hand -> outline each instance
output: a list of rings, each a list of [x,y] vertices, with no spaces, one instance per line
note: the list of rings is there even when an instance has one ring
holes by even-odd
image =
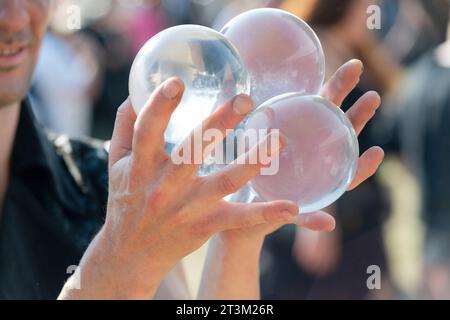
[[[79,275],[84,298],[148,298],[152,297],[162,278],[179,260],[205,243],[213,234],[223,230],[249,227],[260,224],[287,221],[299,213],[297,205],[289,201],[280,201],[247,205],[241,204],[231,204],[221,199],[238,190],[260,171],[262,164],[239,164],[235,161],[223,170],[207,177],[196,176],[198,164],[175,164],[164,151],[164,131],[183,94],[184,86],[180,80],[172,78],[157,89],[137,117],[128,100],[119,108],[110,148],[109,169],[109,197],[105,225],[81,261]],[[232,129],[253,109],[249,96],[239,95],[219,108],[201,125],[203,132],[214,127],[224,134],[227,129]],[[196,139],[193,132],[177,149],[177,154],[191,145],[191,138]],[[252,153],[258,154],[258,147],[249,151],[244,157],[253,157]],[[264,148],[271,140],[269,136],[259,144]],[[274,147],[269,157],[276,156],[280,150]],[[202,141],[204,151],[211,145]]]
[[[340,106],[349,93],[355,88],[359,81],[363,71],[363,64],[358,60],[351,60],[339,68],[329,81],[325,84],[320,93],[324,97],[336,105]],[[363,95],[346,113],[353,126],[358,136],[369,120],[373,117],[381,102],[380,96],[375,91],[370,91]],[[242,246],[244,241],[252,242],[262,245],[264,237],[280,228],[284,223],[276,223],[268,224],[266,223],[252,228],[227,230],[217,235],[226,243]],[[362,154],[359,160],[357,171],[355,177],[348,190],[352,190],[374,174],[384,158],[384,151],[379,147],[372,147]],[[318,212],[305,214],[300,214],[289,222],[298,226],[316,231],[333,231],[335,227],[335,219],[330,215],[322,211]]]
[[[263,223],[254,227],[228,230],[221,232],[214,236],[210,244],[199,293],[199,298],[216,299],[258,299],[260,294],[259,285],[259,256],[265,236],[273,232],[286,223],[286,222],[276,222],[272,223]],[[339,107],[345,98],[358,83],[363,70],[362,62],[353,59],[341,67],[322,89],[321,95],[335,104]],[[380,104],[380,96],[374,92],[368,92],[358,100],[346,114],[352,123],[357,134],[361,132],[368,121],[372,118]],[[360,158],[356,175],[348,190],[353,189],[375,173],[384,156],[383,150],[377,146],[366,151]],[[332,231],[335,227],[335,221],[332,216],[324,212],[301,214],[287,222],[298,226],[316,231]],[[336,256],[329,255],[329,266],[332,267],[333,259],[338,259],[338,254],[335,250]],[[326,242],[327,249],[333,251],[333,242]]]
[[[305,271],[315,275],[324,276],[334,271],[339,263],[341,255],[341,234],[337,231],[329,233],[321,233],[303,229],[297,229],[292,251],[293,257],[298,265],[302,267]]]

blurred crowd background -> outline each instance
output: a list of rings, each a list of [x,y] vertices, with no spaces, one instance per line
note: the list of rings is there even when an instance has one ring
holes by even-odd
[[[318,34],[325,52],[328,78],[342,63],[354,57],[364,61],[365,71],[360,84],[342,105],[345,110],[367,90],[378,90],[383,98],[382,109],[359,139],[362,152],[373,144],[385,147],[387,158],[377,174],[355,191],[345,194],[330,210],[337,218],[337,230],[330,234],[315,233],[287,226],[267,238],[261,258],[261,286],[263,298],[286,299],[450,299],[450,41],[448,37],[450,5],[449,0],[253,0],[243,1],[221,0],[58,0],[52,18],[51,27],[45,39],[32,90],[35,109],[41,121],[53,130],[75,136],[89,136],[107,140],[111,136],[116,109],[128,97],[128,76],[134,57],[146,40],[165,28],[180,24],[200,24],[219,29],[230,19],[243,11],[260,7],[277,7],[290,11],[308,22]],[[196,290],[204,252],[204,247],[185,261],[192,291]],[[367,9],[372,3],[381,7],[381,30],[368,30],[366,23],[368,16]],[[382,273],[381,290],[369,290],[367,267],[377,265]],[[73,30],[67,22],[74,4],[81,9],[81,29]]]

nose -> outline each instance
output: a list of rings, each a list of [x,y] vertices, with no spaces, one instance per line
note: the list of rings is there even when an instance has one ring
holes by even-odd
[[[27,4],[28,0],[0,0],[0,33],[6,32],[11,33],[20,31],[26,27],[27,27],[30,22],[30,17],[27,8]]]

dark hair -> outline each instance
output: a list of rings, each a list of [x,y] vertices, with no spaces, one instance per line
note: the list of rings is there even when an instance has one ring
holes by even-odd
[[[308,20],[311,25],[318,27],[329,27],[333,26],[341,21],[344,17],[348,10],[355,1],[356,0],[317,0],[312,9]]]
[[[358,58],[362,60],[367,69],[366,78],[371,82],[371,86],[382,93],[391,89],[396,79],[393,75],[394,71],[386,68],[386,64],[392,66],[392,62],[388,64],[389,57],[385,54],[382,55],[383,51],[378,51],[377,58],[372,55],[378,48],[378,43],[375,37],[370,37],[365,41],[354,44],[354,47],[350,48],[354,56],[346,58]],[[315,29],[320,29],[325,30],[333,28],[347,18],[352,19],[347,16],[352,8],[359,0],[311,0],[309,4],[309,11],[305,13],[305,20]]]
[[[420,0],[422,5],[429,18],[429,21],[431,25],[430,29],[433,34],[436,38],[439,43],[445,41],[447,37],[447,28],[449,23],[450,15],[450,0]]]

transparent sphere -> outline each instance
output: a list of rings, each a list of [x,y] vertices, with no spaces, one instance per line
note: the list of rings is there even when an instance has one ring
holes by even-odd
[[[284,93],[297,92],[308,94],[317,94],[324,81],[325,57],[319,40],[314,32],[304,21],[289,13],[279,9],[263,8],[251,10],[239,15],[230,21],[221,31],[230,42],[234,44],[245,63],[251,76],[251,94],[257,106],[269,99]]]
[[[250,87],[250,82],[248,73],[237,51],[223,35],[209,28],[193,25],[181,25],[164,30],[149,40],[138,53],[132,66],[129,82],[129,89],[131,101],[136,113],[140,111],[155,89],[167,79],[174,76],[183,80],[186,88],[182,99],[171,119],[165,134],[166,145],[173,146],[181,142],[198,125],[219,106],[236,95],[244,93],[249,95]]]
[[[346,190],[353,179],[356,171],[359,153],[358,141],[352,125],[344,113],[337,107],[321,97],[317,96],[308,96],[294,93],[279,96],[268,101],[258,108],[245,124],[245,130],[252,129],[279,129],[281,134],[286,138],[286,144],[279,156],[279,169],[275,175],[259,175],[250,181],[250,185],[255,194],[265,201],[280,200],[289,200],[296,201],[299,205],[301,212],[312,212],[320,210],[335,202]]]

